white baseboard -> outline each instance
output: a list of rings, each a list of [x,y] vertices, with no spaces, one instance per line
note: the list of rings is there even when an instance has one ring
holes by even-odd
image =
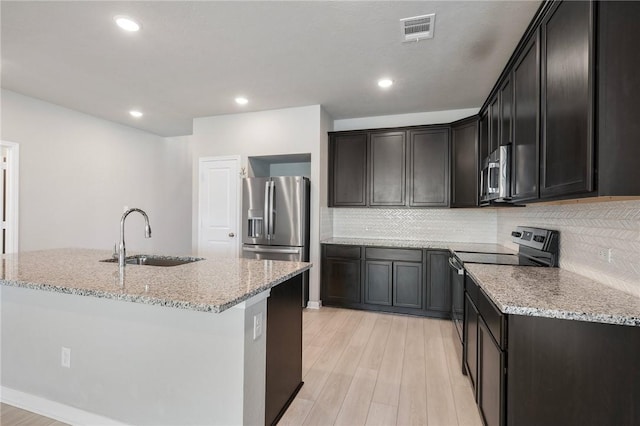
[[[320,309],[322,305],[322,302],[320,301],[308,301],[307,304],[307,308],[310,309]]]
[[[105,426],[126,426],[125,424],[102,416],[47,399],[2,386],[0,389],[0,401],[7,404],[44,416],[66,423],[74,425],[81,425],[92,426],[96,425]]]

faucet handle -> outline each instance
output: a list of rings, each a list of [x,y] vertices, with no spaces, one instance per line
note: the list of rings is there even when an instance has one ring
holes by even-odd
[[[113,249],[112,258],[117,259],[119,256],[118,243],[114,243]]]

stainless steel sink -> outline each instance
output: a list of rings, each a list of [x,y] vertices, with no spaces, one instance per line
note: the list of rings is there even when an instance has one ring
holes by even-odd
[[[146,255],[136,255],[132,256],[125,257],[125,264],[137,265],[158,266],[164,267],[177,266],[203,260],[203,258],[189,257],[174,257],[168,256]],[[102,259],[101,262],[114,263],[118,263],[118,258]]]

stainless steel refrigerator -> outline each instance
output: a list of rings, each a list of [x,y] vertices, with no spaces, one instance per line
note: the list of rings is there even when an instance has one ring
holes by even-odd
[[[310,182],[308,178],[300,176],[283,176],[281,177],[255,178],[243,178],[243,258],[297,261],[309,261],[310,209]],[[308,272],[304,272],[302,306],[308,302]]]

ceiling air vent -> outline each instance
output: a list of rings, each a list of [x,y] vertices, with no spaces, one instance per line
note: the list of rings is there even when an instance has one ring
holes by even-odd
[[[431,14],[418,16],[400,19],[402,35],[402,41],[407,42],[420,41],[418,40],[433,38],[435,26],[435,14]]]

